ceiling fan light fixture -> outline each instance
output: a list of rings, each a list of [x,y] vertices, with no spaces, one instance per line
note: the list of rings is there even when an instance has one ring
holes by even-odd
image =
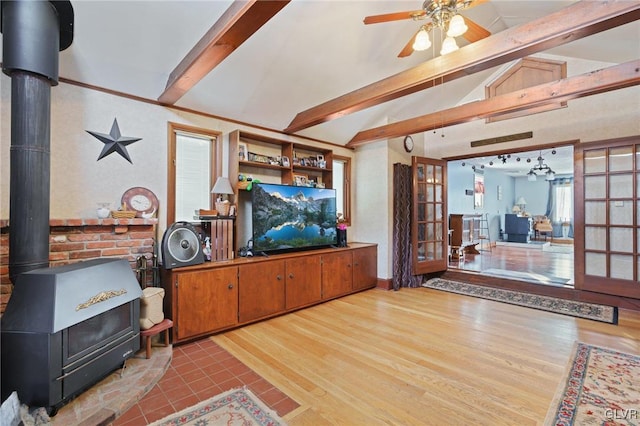
[[[535,171],[531,170],[527,173],[527,180],[531,182],[536,181],[537,179],[537,175],[533,172]]]
[[[429,38],[429,35],[424,26],[423,26],[417,34],[413,43],[412,47],[414,51],[422,51],[427,49],[431,46],[431,42]]]
[[[457,37],[463,35],[468,29],[462,16],[460,15],[454,15],[449,24],[447,34],[448,37]]]
[[[458,50],[459,48],[454,38],[452,37],[447,37],[443,42],[441,51],[440,52],[441,55],[445,55],[454,51]]]

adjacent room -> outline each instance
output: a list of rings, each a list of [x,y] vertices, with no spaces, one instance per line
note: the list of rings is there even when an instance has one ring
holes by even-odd
[[[502,153],[448,162],[448,192],[450,221],[449,228],[453,230],[452,236],[457,235],[455,226],[451,225],[451,215],[459,216],[466,233],[459,241],[449,241],[452,251],[461,253],[450,258],[450,267],[489,275],[514,278],[544,284],[572,287],[574,280],[574,255],[573,232],[574,221],[573,146],[569,145],[532,151]]]

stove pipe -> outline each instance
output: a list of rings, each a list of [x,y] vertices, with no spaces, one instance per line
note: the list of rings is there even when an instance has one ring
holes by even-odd
[[[11,77],[11,121],[9,275],[13,284],[20,273],[49,266],[50,153],[50,101],[51,85],[58,85],[58,53],[72,44],[74,13],[70,1],[43,1],[15,0],[0,2],[0,30],[3,34],[3,72]]]

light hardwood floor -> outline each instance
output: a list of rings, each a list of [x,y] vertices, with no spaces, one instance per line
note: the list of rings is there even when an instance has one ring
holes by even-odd
[[[370,290],[214,336],[214,340],[299,403],[300,407],[284,417],[290,426],[314,425],[533,425],[542,423],[577,340],[640,355],[640,312],[621,311],[618,326],[423,288],[396,291]]]

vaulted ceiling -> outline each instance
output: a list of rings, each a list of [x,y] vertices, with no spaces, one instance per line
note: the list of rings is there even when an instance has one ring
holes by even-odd
[[[365,16],[422,8],[420,1],[361,1],[293,0],[289,2],[242,2],[218,1],[72,1],[75,12],[75,38],[71,47],[60,54],[60,76],[65,79],[162,102],[276,130],[283,130],[344,145],[360,137],[360,143],[429,129],[428,116],[457,106],[470,91],[482,84],[502,65],[536,52],[614,65],[640,59],[640,1],[602,2],[489,0],[467,10],[463,14],[489,30],[494,35],[470,45],[460,37],[461,50],[441,57],[438,42],[433,48],[401,59],[396,56],[421,24],[410,20],[364,25]],[[605,84],[637,84],[638,74],[633,64],[614,70]],[[390,129],[387,125],[403,122],[413,127]],[[426,117],[421,125],[416,127],[416,117]],[[207,52],[204,42],[218,46]],[[199,57],[209,60],[209,65],[197,63]]]

